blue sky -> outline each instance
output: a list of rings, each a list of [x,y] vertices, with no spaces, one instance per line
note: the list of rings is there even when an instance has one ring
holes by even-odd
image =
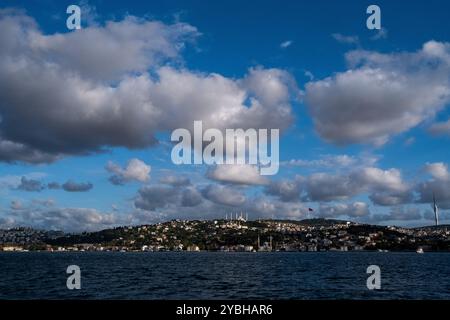
[[[434,191],[441,208],[441,222],[448,222],[450,203],[449,144],[450,64],[449,3],[442,1],[380,1],[382,31],[366,29],[366,8],[372,1],[268,1],[151,1],[2,1],[0,15],[0,40],[5,43],[0,50],[0,117],[0,226],[28,225],[43,228],[72,230],[99,229],[115,225],[147,223],[176,218],[218,218],[229,212],[249,212],[250,218],[271,217],[294,219],[318,216],[348,219],[364,222],[413,226],[434,223],[429,200]],[[234,169],[193,165],[175,166],[171,160],[170,132],[179,126],[190,127],[192,120],[202,120],[220,129],[241,127],[280,128],[280,169],[278,175],[257,179],[251,166]],[[71,3],[81,6],[82,30],[72,31],[66,28],[66,9]],[[254,110],[248,117],[245,110],[251,98],[261,104],[262,113]],[[241,93],[245,100],[235,102]]]

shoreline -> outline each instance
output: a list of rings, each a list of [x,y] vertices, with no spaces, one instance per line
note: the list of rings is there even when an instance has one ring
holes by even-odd
[[[123,251],[74,251],[64,250],[60,251],[28,250],[24,250],[20,251],[0,251],[0,254],[23,253],[44,253],[55,254],[78,253],[83,254],[98,253],[98,254],[119,253],[160,254],[164,253],[167,254],[193,254],[212,253],[235,254],[281,254],[294,254],[298,253],[311,254],[320,254],[333,253],[340,254],[373,253],[377,253],[381,254],[386,253],[415,253],[421,255],[415,251],[411,250],[391,250],[387,251],[367,250],[362,250],[342,251],[338,250],[316,251],[260,251],[256,252],[234,251],[218,251],[212,250],[190,251],[141,251],[137,250]],[[450,253],[450,250],[446,251],[442,250],[440,251],[424,251],[423,254],[432,253]]]

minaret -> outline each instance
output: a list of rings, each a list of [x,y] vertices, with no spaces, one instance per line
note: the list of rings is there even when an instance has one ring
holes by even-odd
[[[436,202],[435,195],[433,192],[433,206],[435,217],[435,223],[437,227],[439,223],[439,219],[438,214],[439,210]]]

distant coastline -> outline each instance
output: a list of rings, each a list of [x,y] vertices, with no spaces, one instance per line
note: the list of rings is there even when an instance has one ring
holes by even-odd
[[[68,251],[81,252],[89,251],[108,252],[142,252],[187,251],[191,252],[204,251],[237,252],[280,252],[363,251],[398,252],[423,250],[425,252],[435,251],[450,252],[450,225],[409,228],[360,224],[348,221],[325,219],[310,219],[298,221],[284,220],[265,220],[249,221],[242,217],[235,219],[204,220],[174,220],[163,223],[148,225],[118,227],[95,232],[85,232],[78,234],[68,234],[58,231],[44,231],[27,228],[17,228],[0,231],[0,251],[37,251],[64,252]]]

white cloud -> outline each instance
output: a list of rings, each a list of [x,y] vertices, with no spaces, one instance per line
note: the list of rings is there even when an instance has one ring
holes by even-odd
[[[179,194],[177,189],[170,187],[154,185],[152,186],[145,186],[139,189],[138,194],[134,201],[134,204],[136,208],[144,210],[151,211],[161,208],[167,208],[168,206],[175,205],[177,201]]]
[[[291,181],[272,182],[265,190],[266,194],[276,196],[285,201],[294,201],[300,197],[303,201],[311,201],[326,202],[346,200],[361,194],[368,193],[371,200],[376,204],[384,206],[410,202],[413,198],[412,193],[412,187],[402,179],[400,171],[394,168],[386,170],[373,167],[358,167],[347,172],[337,174],[321,172],[315,173],[305,177],[301,176],[297,176]]]
[[[289,180],[271,181],[269,185],[265,189],[265,193],[269,195],[276,196],[282,201],[290,202],[294,201],[299,201],[302,189],[302,183],[304,180],[301,176],[296,176],[293,180]]]
[[[425,165],[425,169],[431,176],[437,180],[442,180],[447,181],[445,180],[450,180],[450,174],[448,170],[448,166],[442,162],[437,162],[439,163],[428,163]]]
[[[326,140],[336,144],[369,143],[376,145],[381,145],[387,142],[391,136],[404,132],[431,118],[450,101],[450,81],[448,75],[450,71],[450,44],[431,41],[424,44],[421,50],[413,53],[397,53],[387,54],[358,50],[349,52],[346,57],[351,69],[322,80],[311,82],[306,85],[306,101],[317,131]]]
[[[314,80],[314,78],[315,78],[313,73],[311,71],[305,70],[304,72],[304,76],[308,78],[310,81]]]
[[[213,73],[209,74],[196,72],[177,67],[182,47],[198,38],[198,30],[187,24],[179,23],[168,25],[161,22],[129,17],[117,22],[108,21],[103,26],[92,26],[73,32],[48,35],[42,33],[33,19],[19,12],[2,10],[0,16],[0,83],[0,112],[2,119],[0,123],[0,161],[50,162],[66,155],[91,153],[118,146],[135,149],[151,146],[157,142],[156,133],[181,128],[192,129],[194,120],[202,120],[205,128],[277,128],[284,131],[293,121],[290,99],[293,91],[297,92],[294,79],[285,71],[274,69],[253,68],[241,79],[232,79]]]
[[[31,173],[20,175],[9,175],[1,176],[0,179],[0,189],[5,188],[11,189],[15,189],[19,187],[20,186],[22,182],[22,178],[24,178],[30,180],[40,180],[40,179],[45,177],[46,175],[45,173],[41,172],[31,172]]]
[[[63,230],[69,232],[94,231],[112,227],[121,224],[123,221],[120,217],[113,214],[101,212],[95,209],[87,208],[58,208],[36,207],[23,208],[25,209],[16,210],[8,216],[0,220],[0,227],[27,226],[33,227],[38,229],[51,230]]]
[[[374,36],[371,37],[371,40],[375,40],[386,39],[388,36],[388,31],[387,29],[383,27],[384,28],[379,29]]]
[[[224,205],[233,206],[239,206],[245,203],[246,199],[245,195],[237,190],[233,188],[220,185],[215,185],[211,184],[206,187],[202,192],[205,198],[215,203]]]
[[[344,200],[354,196],[363,191],[363,188],[352,181],[348,175],[335,175],[324,173],[315,173],[306,178],[305,183],[305,188],[307,196],[305,200],[314,201],[325,201]]]
[[[110,181],[114,184],[120,185],[128,182],[133,181],[146,182],[150,180],[150,176],[151,166],[146,164],[143,161],[135,158],[129,160],[126,167],[122,168],[118,165],[110,161],[107,165],[106,170],[114,174],[110,177]]]
[[[249,185],[264,185],[268,183],[267,179],[259,174],[257,167],[252,165],[227,165],[218,165],[214,168],[208,171],[207,177],[214,180],[226,183],[238,184]]]
[[[40,180],[28,179],[24,176],[22,176],[20,185],[16,188],[19,190],[30,192],[38,192],[42,191],[45,187]]]
[[[419,208],[415,207],[396,206],[392,207],[388,214],[375,214],[370,217],[369,221],[373,222],[377,222],[384,221],[382,222],[395,221],[402,221],[421,220],[423,216],[421,213]]]
[[[191,184],[190,179],[184,176],[171,175],[167,175],[167,176],[162,177],[159,181],[164,184],[166,184],[174,186],[184,186],[189,185]]]
[[[367,204],[363,202],[356,202],[348,204],[344,203],[330,204],[321,204],[319,208],[319,214],[321,217],[332,218],[336,218],[345,216],[350,217],[362,217],[369,216],[370,212]]]
[[[251,216],[255,216],[263,218],[288,219],[299,220],[308,217],[308,208],[303,203],[299,202],[284,202],[276,200],[261,197],[250,200],[248,205],[245,209],[249,214]]]
[[[92,189],[93,188],[93,184],[89,182],[76,182],[72,180],[69,180],[62,185],[63,190],[67,191],[68,192],[86,192]]]
[[[445,209],[450,209],[450,175],[447,164],[440,162],[436,163],[429,163],[425,165],[425,171],[429,173],[433,178],[433,179],[426,181],[421,182],[417,184],[416,189],[419,195],[418,202],[423,203],[433,203],[433,197],[435,197],[439,207]]]
[[[339,33],[333,33],[332,36],[334,39],[340,43],[349,44],[358,44],[359,42],[359,40],[358,36],[349,36],[343,35]]]
[[[25,58],[36,58],[43,62],[48,61],[54,63],[54,67],[63,69],[58,71],[71,71],[79,74],[86,79],[95,79],[111,81],[122,78],[124,73],[146,72],[148,68],[156,66],[165,59],[177,57],[185,42],[194,40],[198,35],[196,28],[188,24],[180,23],[169,25],[156,21],[149,21],[130,16],[121,21],[107,21],[104,26],[92,26],[72,32],[61,34],[45,35],[34,29],[25,29],[26,33],[22,39],[18,38],[17,42],[25,40],[33,53],[32,57],[28,56]]]
[[[450,119],[444,122],[440,122],[432,124],[429,128],[429,132],[435,135],[450,135]]]
[[[283,49],[287,48],[292,45],[293,41],[292,40],[289,40],[282,42],[280,45],[281,48]]]
[[[368,167],[358,171],[352,174],[352,178],[362,185],[369,185],[372,189],[385,191],[386,190],[397,192],[402,192],[408,190],[408,185],[404,183],[401,176],[401,172],[397,169],[393,168],[388,170],[384,170],[377,168],[372,167]]]
[[[375,164],[378,160],[378,158],[374,156],[363,155],[358,157],[344,154],[339,155],[324,155],[317,159],[310,160],[302,159],[291,159],[291,160],[282,162],[283,165],[298,167],[317,168],[323,169],[324,168],[331,168],[335,169],[346,168],[352,168],[364,166],[371,166]]]

